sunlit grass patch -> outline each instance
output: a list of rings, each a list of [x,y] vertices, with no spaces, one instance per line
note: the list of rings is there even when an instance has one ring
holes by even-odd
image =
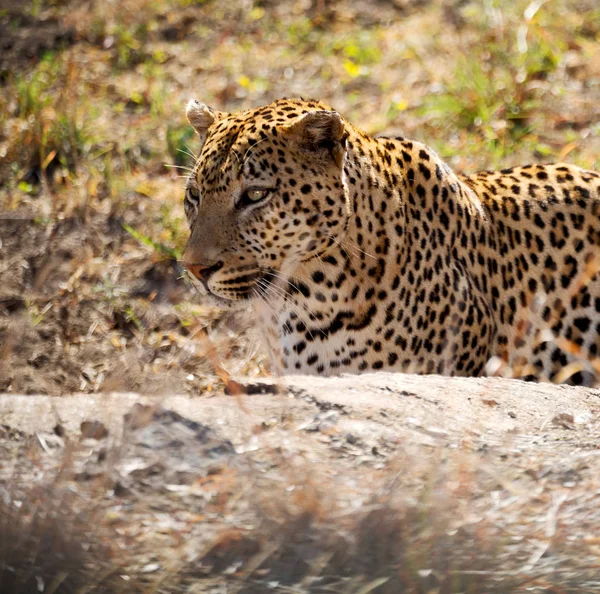
[[[419,113],[435,127],[449,131],[453,128],[467,130],[475,140],[481,141],[489,152],[493,165],[497,166],[519,145],[531,141],[531,133],[535,133],[534,118],[543,108],[543,95],[547,88],[537,82],[551,79],[562,64],[567,47],[564,31],[548,31],[541,16],[546,6],[529,5],[523,13],[497,10],[495,27],[480,31],[486,41],[484,50],[477,52],[473,51],[458,59],[451,71],[443,75],[443,90],[426,97]],[[540,143],[538,153],[545,157],[553,151]],[[477,42],[481,48],[482,42],[480,37]]]
[[[78,166],[91,147],[90,122],[89,114],[80,105],[78,66],[71,61],[62,59],[49,52],[30,74],[17,74],[15,79],[16,101],[16,115],[23,123],[18,133],[9,142],[25,161],[27,169],[24,173],[26,181],[38,183],[45,176],[52,177],[55,172],[60,172],[58,177],[67,178],[76,171]]]

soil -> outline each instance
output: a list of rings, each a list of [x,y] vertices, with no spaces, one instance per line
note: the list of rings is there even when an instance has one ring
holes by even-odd
[[[2,350],[0,365],[0,391],[11,392],[16,388],[26,394],[61,394],[83,390],[92,391],[116,389],[158,393],[163,392],[198,393],[218,381],[206,351],[217,348],[224,361],[255,347],[256,340],[248,327],[250,322],[245,312],[219,310],[209,305],[201,306],[198,326],[187,327],[175,307],[196,299],[193,289],[181,281],[183,270],[176,260],[150,258],[147,250],[132,247],[132,240],[122,225],[135,219],[135,210],[121,216],[96,214],[88,218],[71,217],[50,225],[37,222],[30,216],[15,213],[1,218],[0,237],[0,343]],[[108,278],[105,272],[101,258],[108,258],[112,265]],[[157,337],[152,343],[146,339],[148,333]],[[247,334],[241,341],[235,338]]]

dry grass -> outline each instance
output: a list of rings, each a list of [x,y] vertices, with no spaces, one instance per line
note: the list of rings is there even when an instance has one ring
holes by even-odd
[[[3,594],[29,594],[36,592],[59,594],[114,594],[126,592],[142,592],[141,585],[131,580],[122,562],[111,549],[105,532],[99,527],[97,514],[82,510],[82,500],[77,501],[78,495],[66,489],[64,485],[43,484],[27,488],[13,480],[10,493],[1,489],[2,500],[0,504],[0,589]]]
[[[566,494],[558,494],[550,500],[522,492],[496,509],[481,505],[478,500],[490,486],[464,456],[456,456],[441,465],[428,466],[419,476],[424,487],[416,497],[398,475],[388,474],[353,492],[341,479],[326,486],[310,479],[290,496],[288,485],[265,492],[253,478],[257,490],[251,493],[254,515],[237,529],[223,532],[212,547],[195,564],[194,578],[214,579],[215,573],[236,592],[257,594],[261,592],[324,594],[330,592],[354,594],[372,592],[379,594],[421,593],[488,593],[561,592],[578,593],[599,591],[598,564],[591,534],[586,542],[569,520],[581,502]],[[313,477],[324,470],[318,467],[310,470]],[[528,513],[533,521],[522,521]]]

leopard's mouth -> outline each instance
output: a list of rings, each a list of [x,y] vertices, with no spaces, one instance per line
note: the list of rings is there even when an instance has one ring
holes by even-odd
[[[199,281],[202,285],[207,295],[213,298],[218,304],[229,305],[236,302],[243,302],[266,295],[271,287],[275,285],[277,277],[277,272],[273,269],[254,268],[242,271],[240,275],[227,278],[215,278],[203,279]],[[237,272],[241,272],[238,268]]]

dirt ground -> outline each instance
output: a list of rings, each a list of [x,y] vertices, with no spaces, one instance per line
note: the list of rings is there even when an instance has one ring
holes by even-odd
[[[217,332],[220,349],[227,358],[246,355],[244,346],[255,339],[249,337],[237,338],[249,328],[243,314],[222,312],[209,305],[191,305],[194,295],[181,279],[182,270],[175,260],[153,260],[145,250],[129,251],[125,257],[119,253],[128,237],[121,224],[136,217],[134,209],[124,218],[98,217],[91,221],[75,220],[58,221],[49,228],[33,224],[31,217],[6,217],[2,225],[3,258],[1,264],[0,304],[5,314],[0,320],[3,356],[0,365],[0,391],[40,394],[62,394],[78,391],[134,390],[150,393],[197,393],[212,386],[214,379],[198,379],[215,373],[205,352],[213,347],[207,338]],[[202,321],[186,324],[188,310]],[[95,254],[105,254],[113,261],[109,265]],[[253,371],[246,366],[237,364],[240,371]]]
[[[140,592],[417,594],[537,592],[549,594],[600,592],[599,391],[498,380],[459,380],[391,375],[326,380],[270,377],[268,360],[249,312],[220,310],[196,295],[177,262],[188,235],[182,208],[183,180],[197,147],[182,110],[191,96],[224,110],[237,110],[293,95],[319,97],[370,133],[400,134],[432,145],[459,173],[557,159],[600,170],[600,10],[594,0],[507,3],[482,0],[263,1],[205,0],[34,0],[18,4],[0,0],[0,425],[0,593]]]

